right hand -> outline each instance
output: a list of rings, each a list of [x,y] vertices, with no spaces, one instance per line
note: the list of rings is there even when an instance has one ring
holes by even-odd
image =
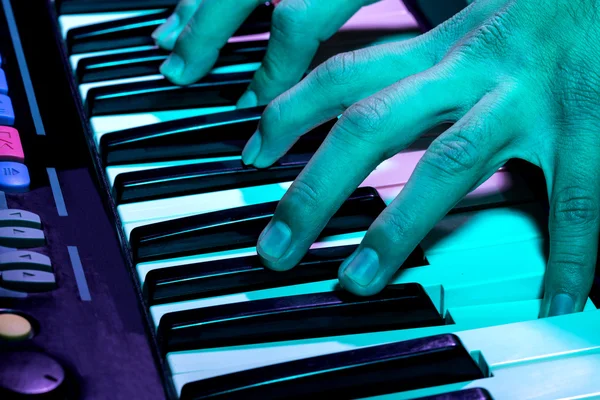
[[[341,28],[344,23],[362,7],[380,0],[281,0],[273,12],[271,33],[268,48],[264,59],[247,90],[236,104],[240,108],[267,104],[276,97],[289,89],[299,81],[307,70],[321,42],[328,39]],[[195,82],[207,74],[216,62],[220,50],[256,7],[266,0],[181,0],[172,16],[152,34],[157,45],[172,52],[160,69],[161,73],[175,84],[186,85]]]

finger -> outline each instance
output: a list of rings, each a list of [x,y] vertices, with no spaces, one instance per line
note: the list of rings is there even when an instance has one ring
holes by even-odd
[[[277,6],[273,14],[271,33],[267,50],[262,64],[257,71],[247,91],[241,97],[237,105],[241,108],[264,105],[299,81],[308,68],[321,42],[329,38],[354,14],[363,6],[380,0],[286,0]]]
[[[404,148],[419,136],[444,120],[451,119],[457,111],[456,106],[461,100],[461,83],[457,75],[446,72],[443,79],[436,79],[438,71],[432,69],[392,86],[352,106],[342,116],[304,170],[293,183],[279,204],[273,218],[259,239],[257,249],[265,264],[272,269],[283,270],[293,267],[316,239],[326,223],[343,202],[379,163]]]
[[[220,50],[251,13],[261,2],[260,0],[203,0],[179,36],[174,46],[172,53],[163,64],[160,69],[161,73],[176,84],[185,85],[195,82],[207,73],[216,61]]]
[[[247,145],[243,154],[243,162],[266,168],[287,152],[300,136],[326,121],[338,116],[351,105],[406,77],[426,70],[439,62],[458,40],[484,20],[493,9],[490,4],[498,1],[490,0],[481,5],[470,7],[437,29],[419,37],[406,41],[381,45],[338,55],[319,66],[297,85],[271,102],[262,117],[257,131]]]
[[[499,91],[487,95],[458,122],[433,142],[422,158],[402,191],[371,226],[358,248],[340,267],[338,275],[340,283],[345,289],[357,295],[368,296],[379,292],[386,286],[412,251],[441,218],[459,202],[483,176],[487,175],[492,167],[500,165],[509,158],[505,149],[513,139],[514,133],[509,96]]]
[[[172,50],[177,39],[203,0],[180,0],[172,15],[152,33],[152,37],[157,45],[162,48],[168,50]]]
[[[549,260],[545,278],[545,293],[540,314],[541,317],[554,316],[582,311],[585,305],[593,280],[597,256],[600,219],[600,175],[598,167],[600,163],[600,155],[594,154],[597,147],[590,147],[589,156],[584,156],[580,154],[563,152],[564,156],[556,162],[550,198],[550,213],[549,224],[550,246]]]

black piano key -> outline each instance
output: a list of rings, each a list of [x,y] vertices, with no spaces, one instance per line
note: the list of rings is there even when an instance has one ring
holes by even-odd
[[[154,30],[165,21],[172,14],[172,10],[167,10],[145,15],[83,26],[71,29],[67,33],[66,42],[67,46],[67,50],[70,55],[91,52],[142,46],[154,46],[154,41],[151,35]]]
[[[80,83],[85,83],[128,78],[159,74],[159,68],[170,52],[160,49],[152,49],[150,50],[136,51],[84,58],[79,61],[77,67],[77,78]],[[256,40],[248,42],[235,42],[226,44],[221,50],[215,67],[245,64],[261,61],[266,51],[268,40]]]
[[[202,254],[255,246],[261,232],[272,217],[278,202],[270,202],[202,214],[136,227],[131,231],[130,242],[135,262],[140,262]],[[375,189],[366,187],[357,189],[343,204],[330,220],[322,232],[321,237],[351,232],[366,230],[385,208],[385,204]]]
[[[471,389],[467,389],[446,393],[423,397],[413,400],[494,400],[490,394],[486,389],[482,388],[473,388]]]
[[[173,8],[178,4],[179,0],[55,0],[55,6],[59,15],[64,14],[71,14],[94,13],[148,9]]]
[[[255,72],[248,71],[239,73],[221,74],[209,74],[198,82],[187,86],[180,86],[173,84],[165,78],[155,80],[95,87],[88,91],[86,99],[86,109],[89,117],[113,114],[122,114],[207,107],[234,106],[247,88]]]
[[[158,329],[159,345],[163,353],[201,349],[333,336],[444,325],[444,320],[420,284],[413,283],[388,286],[376,295],[368,297],[354,295],[342,289],[335,291],[273,298],[167,313],[161,318]]]
[[[181,400],[204,399],[226,399],[230,400],[256,398],[265,400],[286,399],[305,399],[313,394],[333,398],[348,399],[363,398],[485,378],[482,373],[456,335],[446,334],[363,348],[272,365],[233,373],[186,384],[182,389]]]
[[[357,245],[311,249],[299,264],[289,271],[273,271],[265,267],[258,256],[240,257],[201,263],[189,264],[151,270],[145,277],[143,289],[144,298],[148,306],[179,301],[184,301],[292,285],[335,279],[337,278],[339,267],[344,260],[353,253]],[[423,251],[421,247],[417,247],[404,263],[403,268],[422,266],[427,265]]]
[[[259,107],[239,109],[227,112],[217,113],[142,126],[103,135],[100,142],[100,151],[105,165],[133,164],[138,163],[192,159],[211,157],[240,156],[244,147],[256,129],[265,107]],[[304,135],[291,150],[289,154],[315,152],[337,120],[335,119],[319,126]]]
[[[261,169],[249,166],[245,166],[241,160],[222,161],[202,163],[144,170],[120,174],[115,178],[114,191],[118,204],[122,204],[219,191],[282,182],[289,182],[296,178],[310,160],[312,153],[304,153],[302,154],[287,154],[269,168]]]
[[[68,31],[66,41],[69,54],[76,54],[90,52],[121,49],[130,47],[151,46],[155,44],[151,35],[156,28],[165,22],[168,17],[172,14],[172,10],[168,10],[140,16],[105,22],[74,28]],[[234,36],[241,36],[269,32],[273,7],[269,2],[263,5],[257,7],[234,34]]]

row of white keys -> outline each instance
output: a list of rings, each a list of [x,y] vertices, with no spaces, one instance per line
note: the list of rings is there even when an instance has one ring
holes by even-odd
[[[181,217],[267,202],[280,200],[290,186],[291,182],[278,183],[251,187],[153,200],[118,205],[117,209],[124,226],[127,237],[133,228],[140,226]],[[403,152],[381,163],[367,178],[360,186],[366,186],[376,188],[385,202],[390,203],[399,193],[403,188],[423,154],[423,150]],[[460,204],[464,205],[476,202],[483,204],[493,202],[510,201],[520,199],[526,201],[532,198],[532,194],[520,178],[504,170],[496,173],[466,197]],[[108,173],[112,183],[117,174],[123,172],[122,167],[108,167]],[[155,167],[165,165],[158,162]]]
[[[413,399],[419,397],[445,393],[456,390],[479,387],[487,390],[495,400],[525,400],[600,399],[600,381],[597,376],[600,369],[600,311],[589,309],[585,312],[499,326],[455,332],[463,344],[475,357],[482,360],[483,367],[489,371],[489,377],[473,381],[375,397],[371,399],[385,400]]]
[[[454,324],[436,327],[302,340],[215,349],[170,353],[167,357],[173,376],[173,380],[178,391],[187,383],[229,373],[292,360],[355,349],[362,347],[447,333],[458,333],[469,350],[482,352],[485,360],[496,377],[501,376],[506,366],[531,361],[534,356],[550,357],[562,351],[546,345],[539,331],[532,339],[521,333],[529,331],[527,325],[519,325],[519,333],[511,336],[512,340],[504,340],[503,336],[512,331],[497,326],[517,322],[525,323],[536,322],[539,312],[544,265],[543,258],[535,260],[534,252],[527,253],[524,243],[518,246],[500,246],[497,253],[489,259],[482,259],[480,266],[473,265],[462,269],[455,266],[446,266],[455,276],[454,286],[447,284],[443,293],[445,299],[436,301],[436,305],[447,304],[449,315]],[[423,281],[429,294],[433,288],[425,283],[435,280],[434,276],[441,275],[440,280],[445,278],[439,268],[432,266],[408,269],[406,273],[413,273],[417,281]],[[561,339],[549,338],[562,345],[570,345],[578,341],[580,333],[576,331],[563,331]],[[477,267],[487,270],[494,269],[488,273],[480,272],[480,285],[472,285],[466,272],[475,273]],[[493,328],[468,335],[460,335],[461,331],[480,328],[495,325],[498,329]],[[522,264],[503,256],[512,251],[520,251]],[[591,316],[599,314],[589,299],[584,314]],[[434,392],[442,393],[460,389],[461,385],[449,385]],[[503,262],[509,270],[503,277],[502,268],[495,269],[495,264]],[[413,398],[433,393],[424,391],[400,398]],[[416,276],[426,269],[432,269],[429,277]],[[540,395],[547,392],[526,390],[530,394]],[[538,346],[534,355],[529,351],[534,344]],[[479,387],[481,382],[477,381],[467,387]],[[465,262],[469,260],[469,252],[465,252]],[[517,380],[514,382],[526,385],[526,381]],[[471,304],[481,302],[478,306],[460,304]],[[549,336],[557,333],[546,331]],[[520,267],[510,268],[514,263]],[[501,380],[505,385],[511,381]],[[482,299],[482,294],[490,297]],[[585,346],[575,347],[584,350]]]
[[[431,240],[422,241],[425,254],[432,253],[429,266],[413,268],[403,271],[394,283],[421,282],[434,303],[443,314],[448,308],[477,304],[540,299],[545,264],[542,252],[537,218],[518,212],[511,215],[500,212],[493,213],[498,210],[485,210],[471,213],[471,218],[463,216],[464,228],[454,240],[456,247],[451,246],[451,238],[445,241]],[[335,280],[266,290],[201,300],[161,305],[151,307],[151,314],[157,326],[161,316],[166,312],[275,297],[329,291],[335,288]],[[206,369],[205,364],[198,365],[199,360],[205,360],[210,363],[214,350],[197,352],[202,354],[201,358],[194,351],[169,354],[172,369],[176,374]],[[523,240],[519,243],[508,243],[494,246],[494,229],[500,222],[507,225],[510,231],[529,232],[529,236],[514,237],[509,240]],[[339,346],[327,339],[305,340],[298,348],[306,355],[315,355],[327,348],[334,352]],[[260,353],[250,355],[250,359],[255,358],[272,362],[282,361],[281,354],[290,355],[288,342],[280,345],[284,352],[258,346],[250,346]],[[230,360],[229,353],[236,362],[244,361],[235,350],[232,354],[229,350],[217,354],[226,365]],[[142,281],[147,271],[161,265],[149,263],[138,265],[138,272]],[[439,229],[444,232],[448,226],[441,223]],[[473,247],[469,250],[465,249],[464,241]],[[455,221],[448,221],[448,225],[457,225]],[[495,232],[500,237],[505,236],[503,232]],[[206,255],[210,259],[215,259],[214,255]],[[478,214],[488,214],[487,218]],[[457,214],[447,218],[457,218]]]
[[[521,207],[507,207],[453,214],[443,218],[420,244],[431,264],[443,265],[451,260],[455,264],[467,265],[469,260],[479,264],[478,255],[468,257],[464,256],[464,252],[473,249],[531,241],[539,238],[544,217],[534,205],[525,205]],[[144,283],[146,275],[150,270],[181,265],[256,254],[256,248],[246,248],[213,253],[140,263],[136,267],[140,283]],[[329,238],[320,243],[316,243],[313,247],[350,245],[359,243],[365,232],[356,232]],[[198,302],[185,302],[153,307],[152,312],[156,317],[156,323],[163,313],[179,309],[205,306],[204,300]],[[244,301],[251,299],[247,293],[231,297],[225,302]],[[319,291],[309,285],[297,288],[300,290]],[[250,296],[254,299],[261,296],[260,292]],[[331,283],[319,284],[328,289]]]
[[[457,331],[489,325],[494,325],[536,318],[538,311],[531,304],[538,307],[542,294],[543,277],[545,268],[541,238],[523,242],[455,252],[449,251],[446,261],[439,252],[436,261],[427,266],[411,268],[400,273],[393,283],[420,282],[438,309],[446,316],[447,309],[454,324],[442,326],[396,331],[290,341],[224,348],[169,353],[167,357],[178,391],[187,382],[276,363],[352,349],[357,347]],[[293,287],[235,295],[197,301],[190,308],[192,301],[184,305],[184,309],[204,307],[232,302],[245,301],[268,297],[283,296],[333,290],[337,282],[329,281],[314,284],[298,285]],[[151,315],[156,319],[169,305],[151,307]],[[511,302],[532,302],[527,310],[517,306],[511,306]]]
[[[395,0],[384,0],[375,4],[364,7],[343,26],[342,30],[350,31],[362,29],[379,29],[391,32],[395,30],[400,31],[413,30],[417,27],[414,19],[407,11],[401,3]],[[93,117],[90,122],[96,136],[100,136],[104,133],[128,128],[204,114],[212,112],[232,111],[233,107],[216,107],[211,110],[206,108],[184,110],[137,113],[126,115],[113,115]],[[163,11],[161,10],[145,10],[126,13],[110,13],[87,15],[67,15],[59,17],[59,21],[64,37],[70,28],[90,25],[95,22],[103,22]],[[123,83],[159,79],[160,75],[149,76],[105,82],[98,82],[81,85],[80,90],[83,101],[88,90],[93,87],[104,86],[108,84]],[[154,47],[145,47],[129,48],[75,55],[71,56],[72,69],[75,69],[78,61],[82,58],[128,51],[146,50]],[[254,63],[228,67],[216,68],[212,73],[238,72],[257,69],[260,64]],[[268,39],[268,33],[259,35],[232,38],[230,41],[235,42],[247,40]],[[399,37],[406,38],[406,36],[390,34],[384,40],[392,40]]]

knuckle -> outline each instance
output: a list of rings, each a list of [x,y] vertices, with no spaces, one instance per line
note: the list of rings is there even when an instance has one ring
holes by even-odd
[[[369,138],[374,139],[385,129],[386,121],[392,112],[392,102],[387,95],[379,93],[363,101],[356,103],[347,110],[342,117],[339,125],[343,127],[346,132],[355,135],[357,139],[365,140]]]
[[[272,32],[284,35],[288,35],[297,33],[300,34],[305,30],[306,26],[305,16],[308,5],[305,0],[294,2],[283,2],[277,6],[273,12],[272,21]]]
[[[290,202],[286,202],[291,206],[294,213],[298,213],[298,210],[302,210],[305,216],[311,215],[313,210],[319,209],[320,198],[319,191],[310,184],[301,179],[297,179],[290,188],[288,193],[285,198],[293,200]]]
[[[422,159],[424,163],[432,167],[438,172],[447,175],[461,174],[471,170],[479,165],[481,157],[478,147],[470,137],[470,135],[463,133],[456,133],[456,134],[440,137],[433,142]]]
[[[486,59],[492,55],[500,55],[505,53],[505,47],[510,31],[508,28],[509,23],[507,21],[508,17],[506,12],[502,12],[497,14],[479,27],[471,38],[460,44],[459,53],[462,53],[468,57],[481,58]]]
[[[572,278],[578,276],[582,271],[587,269],[590,265],[590,259],[586,256],[584,252],[560,251],[555,251],[552,257],[552,263],[560,267],[562,273],[567,275]]]
[[[330,84],[339,85],[350,83],[354,76],[356,61],[356,55],[355,51],[348,52],[339,54],[331,58],[322,65],[316,69],[315,75],[316,79],[320,86],[327,88]]]
[[[554,222],[560,224],[567,224],[572,228],[579,226],[591,226],[598,221],[598,217],[599,212],[596,199],[590,194],[588,190],[575,186],[570,186],[558,191],[553,197],[552,217]]]
[[[282,120],[282,108],[281,104],[282,100],[281,97],[278,97],[267,106],[264,111],[261,117],[260,126],[261,127],[260,131],[262,135],[269,136],[271,131],[270,127],[277,127]]]
[[[405,242],[407,237],[411,234],[411,228],[415,226],[416,218],[412,213],[409,213],[401,209],[389,208],[381,215],[380,225],[378,224],[381,233],[384,237],[384,239],[387,243],[396,244],[401,244]]]

